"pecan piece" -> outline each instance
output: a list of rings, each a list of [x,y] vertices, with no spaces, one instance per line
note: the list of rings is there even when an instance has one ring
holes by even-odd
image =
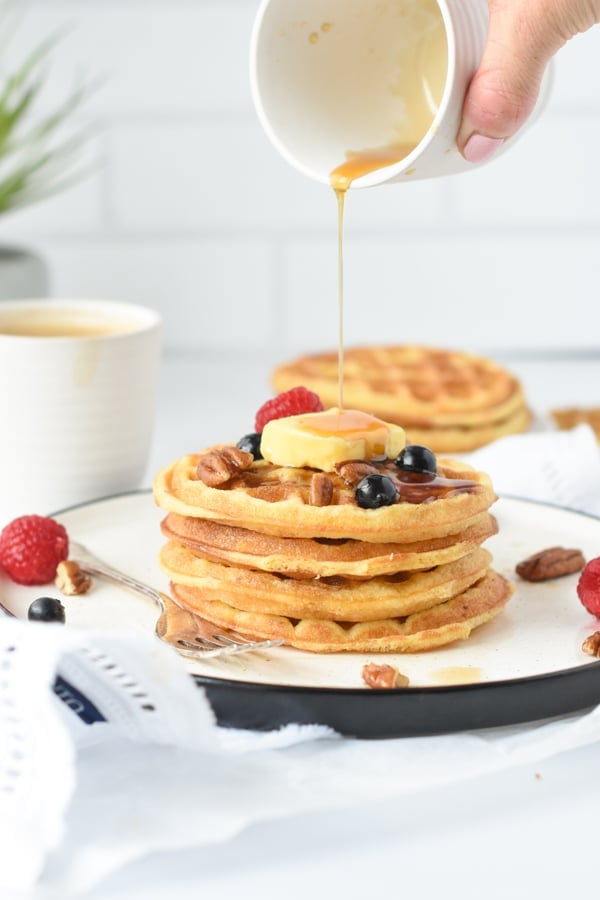
[[[586,653],[597,658],[600,658],[600,631],[596,631],[585,639],[582,645],[582,650]]]
[[[216,487],[227,483],[237,472],[249,469],[254,460],[252,453],[241,450],[234,446],[229,446],[209,451],[201,456],[197,466],[197,477],[210,487]]]
[[[368,663],[362,667],[361,674],[364,682],[370,687],[380,689],[382,688],[389,689],[409,686],[409,678],[405,675],[399,672],[395,667],[388,664],[384,664]]]
[[[366,461],[357,460],[343,462],[336,464],[335,469],[346,484],[354,487],[365,477],[372,474],[376,474],[379,471],[376,466]]]
[[[579,571],[585,566],[585,560],[580,550],[574,549],[566,549],[562,547],[552,547],[541,551],[531,556],[516,565],[516,573],[524,580],[532,582],[538,582],[555,578]]]
[[[581,647],[584,653],[589,653],[590,656],[594,656],[598,659],[600,659],[600,631],[596,631],[585,639]]]
[[[81,569],[77,562],[70,560],[64,560],[58,564],[56,572],[55,584],[64,595],[78,595],[86,593],[92,585],[92,579],[85,573]]]
[[[313,474],[310,485],[309,498],[310,505],[322,507],[327,506],[331,503],[333,496],[333,484],[332,480],[328,474],[323,472],[318,472]]]

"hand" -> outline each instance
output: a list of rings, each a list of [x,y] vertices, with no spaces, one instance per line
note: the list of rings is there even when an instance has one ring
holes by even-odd
[[[600,0],[488,0],[490,11],[488,39],[480,67],[473,77],[464,102],[462,123],[457,138],[457,144],[464,157],[471,162],[480,162],[490,157],[504,141],[513,136],[525,122],[535,106],[543,74],[551,58],[573,36],[587,30],[600,20]]]

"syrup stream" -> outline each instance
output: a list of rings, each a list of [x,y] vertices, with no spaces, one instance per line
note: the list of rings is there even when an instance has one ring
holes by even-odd
[[[348,159],[333,170],[330,174],[330,183],[336,195],[338,210],[338,407],[341,414],[344,410],[343,393],[344,369],[344,329],[343,325],[344,293],[344,222],[345,200],[347,190],[355,179],[369,173],[402,161],[415,148],[416,144],[402,144],[349,154]]]
[[[344,358],[344,330],[343,323],[344,275],[343,253],[344,221],[344,211],[346,190],[335,189],[337,199],[338,209],[338,407],[341,412],[344,408],[343,386]]]

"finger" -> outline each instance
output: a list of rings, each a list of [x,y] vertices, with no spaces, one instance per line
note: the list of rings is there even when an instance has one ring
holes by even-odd
[[[498,2],[491,5],[488,40],[481,64],[470,85],[463,105],[463,117],[457,140],[458,147],[468,161],[479,162],[491,155],[506,140],[513,136],[525,122],[535,107],[543,74],[552,56],[565,42],[562,31],[558,30],[554,18],[543,14],[544,3],[528,2],[525,6],[514,1],[506,3]]]

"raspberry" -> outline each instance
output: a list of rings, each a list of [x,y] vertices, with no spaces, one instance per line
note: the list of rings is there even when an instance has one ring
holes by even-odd
[[[68,556],[68,536],[64,527],[53,519],[36,515],[26,515],[14,520],[5,527],[0,534],[0,564],[12,580],[22,585],[42,585],[53,581],[58,564]]]
[[[581,602],[588,612],[600,619],[600,557],[596,557],[588,562],[581,573],[577,586],[577,593]]]
[[[255,429],[256,433],[262,433],[265,425],[271,420],[305,413],[322,411],[324,407],[318,395],[303,386],[298,386],[280,394],[269,400],[258,410],[255,420]]]

